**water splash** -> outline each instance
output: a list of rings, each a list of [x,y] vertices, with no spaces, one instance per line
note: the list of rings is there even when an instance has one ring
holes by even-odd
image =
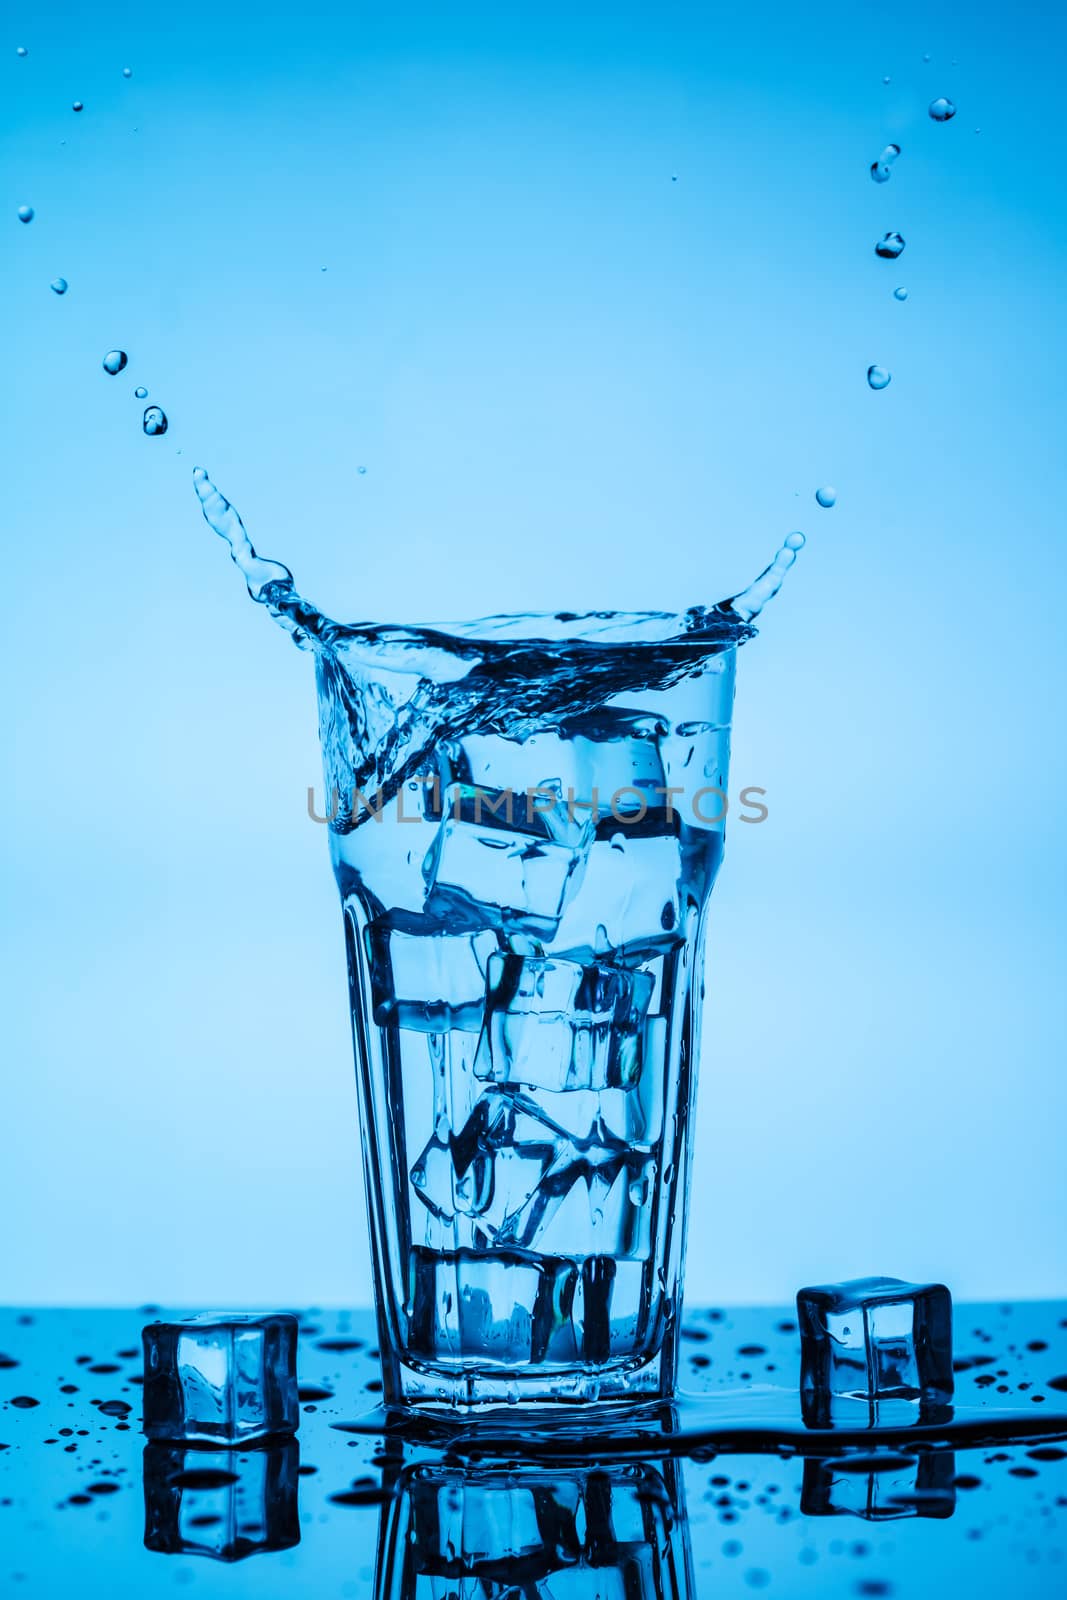
[[[934,99],[928,107],[928,114],[934,122],[944,123],[952,119],[956,114],[957,109],[954,103],[946,97],[941,96]]]
[[[57,296],[62,296],[67,293],[69,286],[66,278],[58,277],[51,282],[50,287]]]
[[[143,400],[148,397],[148,389],[142,385],[135,388],[134,394],[136,398]]]
[[[907,288],[903,286],[899,286],[893,290],[893,297],[898,301],[903,302],[907,300],[909,296],[909,292]]]
[[[816,490],[815,494],[815,498],[818,505],[823,508],[830,508],[836,504],[837,493],[836,489],[830,486],[824,486]]]
[[[80,113],[84,108],[84,103],[80,100],[75,100],[72,105],[72,110],[76,113]]]
[[[877,256],[883,259],[897,259],[905,248],[905,240],[899,232],[889,231],[875,245],[874,249]]]
[[[798,553],[806,541],[802,532],[792,532],[786,538],[772,561],[748,588],[715,608],[719,612],[731,612],[747,623],[751,623],[778,592],[787,573],[794,564]]]
[[[35,213],[34,208],[29,205],[20,205],[17,210],[18,219],[24,224],[28,224],[34,219]]]
[[[891,373],[886,369],[873,363],[867,370],[867,381],[871,389],[878,391],[885,389],[891,383]]]
[[[901,153],[901,147],[893,142],[885,147],[876,161],[871,164],[870,174],[873,181],[880,184],[887,182],[891,176],[892,166]]]
[[[128,360],[127,354],[121,350],[115,349],[107,352],[102,361],[103,370],[110,375],[117,375],[127,366]]]
[[[153,437],[165,434],[169,426],[169,421],[164,411],[159,406],[151,406],[145,409],[143,417],[143,430],[146,435]]]

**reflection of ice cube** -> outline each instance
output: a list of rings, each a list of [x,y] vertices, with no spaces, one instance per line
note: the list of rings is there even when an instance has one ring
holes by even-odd
[[[143,1331],[145,1366],[143,1398],[144,1432],[151,1438],[236,1444],[295,1431],[299,1422],[296,1375],[297,1320],[292,1315],[227,1315],[201,1314],[180,1322],[148,1324]]]
[[[391,930],[381,925],[370,925],[365,934],[370,967],[374,1020],[381,1025],[392,1024],[425,1033],[454,1029],[477,1032],[482,1025],[487,959],[499,944],[492,932],[454,936],[439,934],[423,936]]]
[[[951,1338],[951,1296],[943,1284],[915,1285],[891,1278],[865,1278],[834,1285],[801,1289],[797,1297],[802,1353],[801,1388],[804,1419],[808,1426],[902,1424],[925,1419],[931,1407],[946,1406],[953,1393]]]
[[[561,959],[494,953],[488,961],[485,1029],[475,1064],[476,1075],[500,1083],[518,1084],[552,1090],[599,1089],[632,1085],[640,1075],[642,1031],[654,985],[651,975],[596,963],[585,965]]]
[[[299,1544],[298,1489],[299,1450],[295,1440],[285,1444],[245,1452],[209,1451],[149,1442],[144,1451],[145,1548],[164,1554],[200,1555],[230,1563],[258,1553],[285,1550]]]
[[[583,851],[553,841],[551,837],[490,822],[484,809],[480,824],[449,816],[440,826],[423,866],[428,888],[426,911],[432,916],[442,916],[458,927],[519,927],[542,937],[551,937],[584,858]]]
[[[945,1449],[926,1450],[914,1457],[893,1451],[871,1454],[846,1455],[833,1459],[808,1458],[804,1463],[801,1506],[803,1515],[818,1516],[850,1514],[872,1522],[910,1517],[948,1518],[955,1510],[955,1454]]]

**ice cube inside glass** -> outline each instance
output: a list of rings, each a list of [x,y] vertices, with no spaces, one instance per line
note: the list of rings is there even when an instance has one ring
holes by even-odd
[[[903,1425],[951,1402],[953,1388],[950,1292],[943,1284],[914,1284],[887,1277],[872,1277],[801,1289],[796,1296],[801,1343],[801,1393],[804,1421],[811,1427],[875,1424]]]
[[[288,1314],[200,1314],[181,1321],[151,1323],[143,1329],[144,1365],[143,1432],[151,1439],[239,1445],[294,1433],[299,1423],[296,1365],[298,1319]]]

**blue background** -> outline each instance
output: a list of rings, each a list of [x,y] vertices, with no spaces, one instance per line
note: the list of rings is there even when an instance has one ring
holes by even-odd
[[[740,664],[732,785],[766,787],[769,821],[732,830],[714,909],[689,1266],[691,1300],[783,1302],[800,1283],[869,1272],[944,1277],[961,1297],[1064,1292],[1062,685],[1064,131],[1060,108],[1065,21],[1054,6],[531,5],[79,6],[13,6],[0,44],[6,345],[4,630],[10,772],[1,792],[5,1046],[0,1298],[44,1302],[360,1302],[370,1298],[339,913],[322,830],[306,820],[306,786],[319,778],[311,665],[258,612],[199,515],[189,474],[201,461],[239,507],[260,550],[290,563],[303,589],[335,615],[404,619],[509,609],[704,604],[744,585],[794,526],[810,544]],[[171,416],[167,436],[144,438],[135,383]],[[874,186],[866,169],[890,138],[904,147],[889,184]],[[898,264],[877,261],[873,241],[891,227],[908,239]],[[940,93],[959,103],[955,121],[935,126],[925,108]],[[116,344],[132,359],[116,379],[99,362]],[[871,361],[894,373],[882,394],[865,385]],[[812,497],[828,481],[840,497],[827,512]]]

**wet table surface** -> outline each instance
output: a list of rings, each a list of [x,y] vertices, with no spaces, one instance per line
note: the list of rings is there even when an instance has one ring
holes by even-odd
[[[601,1450],[582,1429],[557,1430],[556,1443],[507,1441],[498,1427],[487,1450],[470,1427],[456,1440],[399,1433],[383,1414],[373,1319],[367,1312],[300,1312],[301,1425],[296,1441],[264,1450],[191,1452],[145,1441],[140,1433],[141,1328],[159,1309],[0,1311],[0,1593],[153,1597],[187,1587],[193,1594],[354,1596],[390,1600],[652,1600],[765,1591],[787,1596],[974,1595],[1052,1596],[1067,1592],[1067,1301],[955,1308],[956,1436],[944,1427],[845,1441],[802,1429],[796,1390],[799,1350],[794,1316],[786,1309],[687,1310],[683,1328],[682,1401]]]

